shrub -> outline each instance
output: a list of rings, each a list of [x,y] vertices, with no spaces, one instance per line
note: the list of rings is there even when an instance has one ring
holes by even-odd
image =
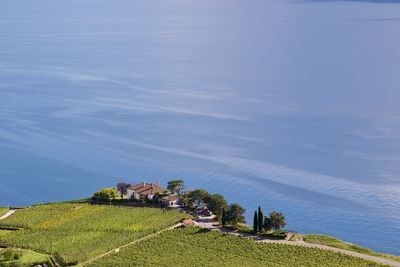
[[[275,230],[279,230],[287,225],[287,220],[286,222],[285,217],[282,212],[281,212],[274,211],[269,214],[269,217],[266,216],[264,220],[264,229],[269,230],[273,229]]]
[[[284,230],[278,230],[270,233],[267,233],[266,236],[274,238],[283,239],[287,238],[288,232]]]
[[[67,266],[68,264],[60,254],[61,253],[55,252],[52,256],[54,261],[58,264],[62,266]],[[69,265],[75,264],[78,262],[76,261],[68,263],[71,264]]]
[[[7,261],[16,260],[20,259],[22,254],[21,252],[11,249],[6,249],[1,255],[3,259]]]
[[[246,224],[242,223],[238,223],[236,226],[236,228],[239,232],[246,233],[253,233],[253,229]]]
[[[113,188],[105,188],[97,192],[95,192],[92,198],[95,200],[105,201],[109,201],[116,198],[118,193],[117,189]]]
[[[236,225],[239,223],[245,223],[245,219],[244,215],[245,209],[238,204],[234,203],[236,204],[231,204],[229,205],[227,211],[226,209],[225,219],[226,223],[230,225]]]

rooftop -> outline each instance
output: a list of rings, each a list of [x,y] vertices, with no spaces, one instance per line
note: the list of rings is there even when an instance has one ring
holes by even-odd
[[[173,201],[178,200],[179,198],[179,196],[175,195],[167,195],[169,196],[165,196],[161,198],[162,200]]]
[[[153,195],[157,193],[163,193],[169,190],[160,186],[156,184],[152,183],[147,183],[143,182],[129,187],[128,189],[135,191],[137,194],[148,195]]]

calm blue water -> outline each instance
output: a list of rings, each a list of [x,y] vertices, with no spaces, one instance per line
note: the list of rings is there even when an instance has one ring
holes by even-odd
[[[183,0],[162,1],[52,0],[3,0],[0,12],[0,205],[20,205],[84,197],[101,187],[114,185],[118,181],[134,182],[144,180],[165,182],[171,178],[182,177],[190,188],[201,187],[224,194],[231,202],[238,202],[247,208],[249,217],[257,206],[284,211],[289,222],[288,228],[301,232],[328,234],[384,252],[400,254],[400,1],[296,1],[236,0],[206,1]]]

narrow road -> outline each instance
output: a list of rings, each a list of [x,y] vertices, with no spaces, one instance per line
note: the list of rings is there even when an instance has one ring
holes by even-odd
[[[149,239],[158,235],[164,232],[177,228],[177,227],[181,226],[181,223],[176,224],[176,225],[166,228],[154,233],[141,238],[113,249],[109,251],[95,257],[89,259],[83,262],[76,265],[74,266],[78,267],[81,267],[93,262],[103,257],[113,253],[117,253],[122,249],[126,247],[130,246],[145,240]]]
[[[324,245],[317,244],[307,243],[303,241],[293,241],[281,240],[277,240],[263,239],[265,240],[260,240],[255,242],[264,243],[272,243],[290,245],[300,246],[313,248],[317,248],[325,250],[328,250],[345,254],[361,258],[367,260],[391,266],[400,267],[400,262],[395,261],[379,257],[364,254],[347,250],[337,248]]]
[[[0,220],[2,220],[10,216],[15,213],[16,209],[10,209],[10,210],[5,213],[5,214],[0,217]]]
[[[258,243],[271,243],[280,244],[301,246],[306,247],[323,249],[345,254],[361,258],[367,260],[396,267],[400,267],[400,262],[395,261],[379,257],[364,254],[342,249],[337,248],[318,244],[307,243],[303,241],[298,241],[278,240],[270,239],[252,234],[245,234],[236,232],[216,226],[217,222],[215,222],[213,217],[207,217],[199,216],[199,218],[197,221],[197,226],[201,227],[206,228],[213,231],[217,231],[233,235],[251,239]]]

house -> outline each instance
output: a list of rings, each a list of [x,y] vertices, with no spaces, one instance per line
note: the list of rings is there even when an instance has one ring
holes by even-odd
[[[160,194],[163,193],[168,192],[168,190],[156,184],[152,183],[147,183],[143,182],[132,186],[129,186],[127,190],[127,195],[128,199],[137,199],[135,200],[143,199],[147,199],[152,200],[154,196],[158,193]]]
[[[163,196],[160,200],[161,203],[163,207],[179,207],[181,200],[178,195],[166,195],[168,196]]]
[[[196,226],[198,223],[190,218],[186,219],[182,221],[182,226],[187,227]]]

